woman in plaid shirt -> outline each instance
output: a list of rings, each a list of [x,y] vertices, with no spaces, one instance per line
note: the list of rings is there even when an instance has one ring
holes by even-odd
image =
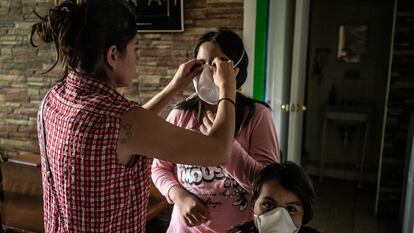
[[[44,17],[38,15],[40,20],[32,26],[31,42],[34,47],[33,37],[36,33],[44,42],[54,43],[57,51],[57,59],[55,65],[60,62],[64,69],[64,76],[51,90],[44,99],[44,104],[39,119],[44,127],[38,127],[39,137],[45,129],[45,147],[40,139],[42,162],[45,232],[145,232],[146,212],[150,182],[150,169],[151,157],[178,163],[204,165],[225,165],[229,159],[234,137],[235,113],[234,107],[237,69],[233,69],[233,61],[224,61],[216,57],[213,62],[215,84],[220,88],[220,100],[216,117],[209,134],[205,135],[175,126],[156,115],[177,91],[186,87],[201,70],[202,62],[193,59],[181,64],[171,81],[164,89],[147,103],[142,106],[123,97],[117,92],[115,88],[128,86],[132,81],[138,61],[137,51],[138,47],[134,10],[126,0],[85,0],[81,3],[66,1],[49,10],[48,15]],[[45,154],[49,160],[52,177],[52,182],[48,183]],[[193,156],[196,150],[198,157]]]

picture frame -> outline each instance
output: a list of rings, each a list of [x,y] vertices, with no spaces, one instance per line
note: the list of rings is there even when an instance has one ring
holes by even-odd
[[[351,24],[347,25],[339,25],[338,51],[337,56],[338,61],[348,63],[360,63],[366,58],[367,52],[367,42],[368,26],[365,24]]]
[[[183,0],[129,0],[134,6],[136,12],[136,16],[137,32],[180,32],[184,31],[183,6]]]

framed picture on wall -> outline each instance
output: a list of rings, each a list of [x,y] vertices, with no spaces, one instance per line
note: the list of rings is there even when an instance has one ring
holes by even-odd
[[[367,52],[367,40],[368,26],[363,24],[358,24],[354,25],[339,25],[338,51],[337,58],[339,62],[352,63],[361,63],[365,59]]]
[[[181,32],[184,30],[183,13],[183,0],[129,0],[134,5],[136,13],[137,19],[136,17],[137,31],[140,32]]]

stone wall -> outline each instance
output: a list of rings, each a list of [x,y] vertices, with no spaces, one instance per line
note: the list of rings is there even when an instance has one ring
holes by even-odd
[[[30,47],[29,36],[32,24],[37,20],[32,12],[34,9],[43,16],[47,9],[53,5],[54,0],[0,0],[0,155],[8,157],[22,153],[39,152],[36,129],[36,115],[40,101],[47,91],[61,76],[60,66],[48,73],[43,73],[53,65],[55,56],[54,47],[40,43],[38,48]],[[139,63],[136,76],[131,87],[120,90],[126,97],[143,104],[162,89],[169,81],[175,72],[179,64],[192,57],[192,49],[197,38],[205,32],[221,27],[226,27],[235,31],[242,37],[243,17],[243,0],[184,0],[185,31],[176,33],[145,33],[139,34],[140,44],[139,57]],[[186,91],[177,95],[173,101],[177,101],[193,91],[190,86]],[[161,116],[165,116],[169,109],[166,109]]]
[[[398,3],[393,49],[393,58],[389,94],[387,106],[387,114],[384,139],[384,144],[379,194],[378,213],[380,217],[388,217],[390,213],[396,216],[402,211],[401,198],[404,191],[404,180],[407,176],[407,150],[411,144],[407,144],[410,114],[414,113],[414,72],[413,68],[414,60],[414,2],[410,0],[399,0]]]

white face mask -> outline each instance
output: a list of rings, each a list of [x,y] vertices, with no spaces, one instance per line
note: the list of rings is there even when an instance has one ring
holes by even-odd
[[[214,72],[211,66],[207,64],[203,64],[203,69],[199,76],[198,76],[193,79],[193,83],[196,91],[201,100],[209,104],[216,105],[219,99],[219,88],[215,85],[213,76]],[[244,51],[243,49],[243,54],[234,66],[235,68],[239,64],[244,56]]]
[[[199,76],[198,76],[193,79],[193,83],[196,91],[198,95],[204,102],[215,105],[218,102],[219,98],[219,88],[215,85],[213,77],[213,71],[211,67],[207,64],[203,64],[203,69]]]
[[[254,215],[254,223],[259,232],[260,233],[296,233],[300,229],[296,227],[288,212],[285,208],[278,207],[264,214],[260,215]]]

